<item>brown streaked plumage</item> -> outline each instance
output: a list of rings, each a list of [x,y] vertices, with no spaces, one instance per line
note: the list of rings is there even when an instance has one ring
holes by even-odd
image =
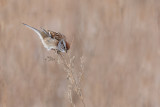
[[[35,28],[23,23],[24,25],[31,29],[35,32],[37,33],[41,40],[43,45],[45,45],[43,46],[49,50],[56,50],[58,52],[67,52],[69,50],[70,46],[68,42],[66,40],[65,36],[63,34],[59,33],[49,30],[46,31],[45,29],[41,28],[41,30],[39,30]]]

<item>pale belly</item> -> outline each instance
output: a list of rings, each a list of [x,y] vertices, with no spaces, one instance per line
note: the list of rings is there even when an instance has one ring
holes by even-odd
[[[47,39],[43,39],[45,40],[43,41],[42,42],[45,48],[47,48],[49,50],[53,49],[57,49],[58,40],[49,38],[45,38]]]

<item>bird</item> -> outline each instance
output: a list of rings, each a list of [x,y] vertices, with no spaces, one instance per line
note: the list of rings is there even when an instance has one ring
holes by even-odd
[[[58,53],[62,52],[63,53],[67,53],[68,49],[69,51],[70,46],[68,42],[66,41],[66,37],[62,34],[58,32],[59,33],[50,30],[46,30],[41,27],[40,26],[40,30],[37,29],[24,23],[21,23],[24,25],[34,31],[39,37],[44,47],[48,50],[54,50]]]

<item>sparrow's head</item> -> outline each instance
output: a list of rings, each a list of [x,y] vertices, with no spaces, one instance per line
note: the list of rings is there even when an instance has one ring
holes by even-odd
[[[58,50],[61,52],[66,52],[66,54],[69,49],[69,44],[63,39],[61,39],[58,44]]]

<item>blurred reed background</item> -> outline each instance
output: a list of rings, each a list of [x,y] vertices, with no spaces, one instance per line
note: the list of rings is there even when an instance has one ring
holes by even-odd
[[[42,45],[40,40],[36,34],[22,25],[21,23],[25,23],[37,28],[41,27],[63,33],[69,42],[73,41],[70,54],[75,57],[75,66],[79,69],[81,55],[85,57],[86,61],[84,65],[84,77],[81,84],[84,100],[86,107],[160,107],[160,34],[159,30],[160,22],[160,0],[0,0],[0,107],[70,107],[71,105],[65,97],[65,93],[67,85],[66,75],[61,65],[57,64],[56,61],[47,61],[45,60],[49,55],[56,59],[54,52],[47,51]],[[76,97],[72,97],[77,107],[83,107],[82,102]]]

